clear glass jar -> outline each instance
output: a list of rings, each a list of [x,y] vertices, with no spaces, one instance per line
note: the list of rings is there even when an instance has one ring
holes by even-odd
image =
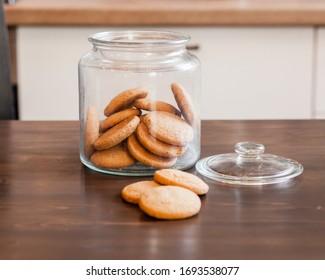
[[[80,142],[80,158],[85,165],[94,170],[111,174],[136,176],[147,175],[152,175],[156,169],[167,168],[174,168],[184,170],[194,166],[200,155],[200,62],[195,56],[186,50],[186,45],[190,39],[189,36],[167,31],[116,31],[98,33],[89,37],[89,41],[93,44],[93,49],[79,60]]]

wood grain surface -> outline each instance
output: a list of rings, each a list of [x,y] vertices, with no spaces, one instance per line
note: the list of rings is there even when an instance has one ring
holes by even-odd
[[[203,121],[202,132],[202,157],[219,153],[232,152],[235,142],[252,140],[264,143],[267,152],[295,159],[304,165],[304,173],[295,179],[285,183],[260,187],[235,187],[205,179],[210,187],[209,193],[202,197],[202,209],[199,215],[189,219],[176,221],[161,221],[148,217],[135,206],[121,200],[120,192],[126,184],[148,178],[123,177],[103,174],[92,171],[82,165],[79,159],[78,122],[34,122],[0,121],[0,259],[325,259],[325,120],[290,120],[285,121]],[[196,173],[193,167],[190,172]]]
[[[325,25],[325,3],[321,0],[250,0],[245,1],[237,0],[157,0],[153,1],[143,0],[127,0],[123,1],[115,0],[43,0],[19,0],[14,6],[6,6],[8,25]]]

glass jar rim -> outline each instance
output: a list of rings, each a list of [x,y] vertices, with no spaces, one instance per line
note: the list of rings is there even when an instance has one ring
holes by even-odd
[[[139,47],[143,48],[145,46],[149,47],[168,46],[176,47],[179,46],[184,46],[190,40],[190,36],[180,33],[172,31],[148,30],[126,30],[122,31],[106,31],[93,34],[89,36],[88,40],[93,44],[97,46],[108,47],[130,48],[130,47],[134,48]]]

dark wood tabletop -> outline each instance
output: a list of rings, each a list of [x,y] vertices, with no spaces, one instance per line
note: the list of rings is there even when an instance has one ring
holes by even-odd
[[[79,138],[77,122],[42,122],[0,121],[0,259],[325,259],[325,120],[288,120],[284,121],[202,121],[202,157],[232,151],[235,143],[249,140],[263,143],[266,147],[266,152],[291,158],[303,164],[304,170],[302,175],[286,183],[253,187],[224,185],[205,178],[210,187],[208,194],[202,197],[202,209],[198,215],[184,220],[170,221],[156,220],[147,216],[136,207],[123,201],[120,194],[123,187],[130,183],[150,178],[123,177],[97,173],[82,165],[79,159]],[[196,174],[194,167],[188,171]]]

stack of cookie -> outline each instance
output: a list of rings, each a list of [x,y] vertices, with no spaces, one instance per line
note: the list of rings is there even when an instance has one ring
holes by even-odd
[[[124,187],[121,194],[124,200],[130,203],[138,204],[140,209],[150,216],[160,219],[181,219],[188,218],[197,214],[201,208],[201,201],[199,195],[203,195],[207,193],[209,189],[208,185],[195,175],[174,169],[163,169],[155,171],[154,176],[154,181],[142,181],[131,184]]]
[[[145,88],[141,87],[126,90],[114,97],[104,109],[104,114],[106,118],[100,122],[96,108],[91,105],[88,109],[85,125],[85,131],[84,154],[97,167],[108,169],[115,169],[133,165],[139,162],[148,166],[160,169],[174,166],[178,158],[187,151],[187,146],[194,138],[193,126],[196,120],[194,107],[190,96],[182,86],[174,82],[171,86],[172,91],[179,109],[168,103],[161,101],[148,99],[148,92]],[[146,110],[146,114],[141,113]]]

